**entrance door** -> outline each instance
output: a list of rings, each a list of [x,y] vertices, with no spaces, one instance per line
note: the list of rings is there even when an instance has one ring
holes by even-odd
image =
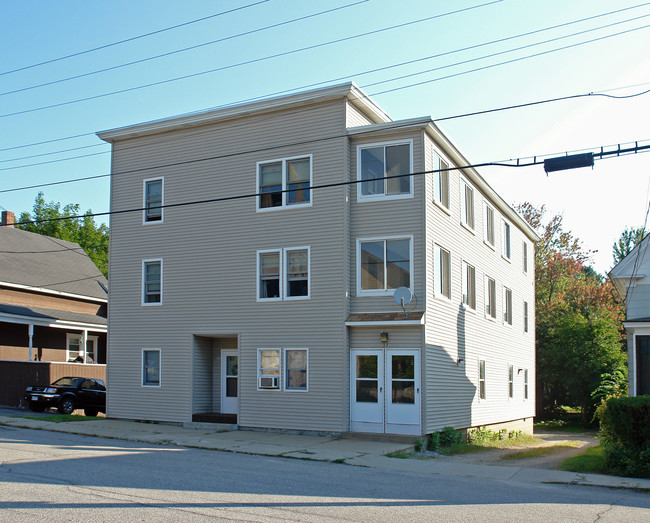
[[[384,433],[384,393],[383,350],[353,350],[351,356],[351,431]]]
[[[221,413],[226,414],[237,414],[238,410],[238,356],[237,351],[227,350],[221,350]]]
[[[635,393],[637,396],[650,394],[650,336],[636,336],[636,366],[635,370],[636,376],[636,389]]]
[[[351,409],[350,413],[351,431],[420,435],[420,409],[419,350],[351,350]]]

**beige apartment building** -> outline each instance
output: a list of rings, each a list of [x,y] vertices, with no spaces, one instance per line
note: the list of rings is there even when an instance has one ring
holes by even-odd
[[[424,435],[444,428],[507,424],[531,431],[535,403],[534,232],[473,168],[454,168],[470,164],[429,117],[395,121],[352,83],[164,119],[98,133],[113,146],[112,166],[108,375],[108,416],[119,418],[166,421],[230,420],[241,428]]]

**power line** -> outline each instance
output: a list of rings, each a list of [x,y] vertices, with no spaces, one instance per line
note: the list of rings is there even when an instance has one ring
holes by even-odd
[[[361,4],[370,0],[360,0],[360,1],[304,16],[288,20],[256,29],[243,32],[218,39],[187,47],[117,65],[79,74],[73,76],[4,92],[0,92],[0,96],[4,96],[38,88],[52,85],[101,73],[110,71],[129,66],[138,64],[188,51],[215,44],[279,27],[318,16]]]
[[[494,0],[490,2],[448,12],[441,14],[383,28],[375,30],[304,47],[232,64],[168,79],[141,85],[82,98],[14,112],[10,113],[0,114],[0,118],[20,115],[97,99],[101,98],[165,84],[237,67],[247,65],[322,47],[392,30],[458,13],[500,2],[504,0]]]
[[[262,0],[257,2],[243,6],[210,15],[204,17],[161,29],[150,32],[100,46],[63,56],[7,71],[0,72],[0,76],[2,76],[21,71],[52,63],[74,57],[93,52],[103,49],[150,36],[207,20],[213,18],[248,8],[267,2],[269,0]]]
[[[79,150],[100,147],[105,146],[108,144],[100,143],[97,144],[82,146],[60,150],[44,153],[26,156],[0,160],[0,163],[4,163],[46,156]],[[71,158],[66,158],[55,160],[58,161],[62,161],[77,158],[76,156]],[[15,167],[16,168],[26,167],[30,165],[23,165]],[[94,153],[97,154],[104,154],[111,151],[105,151],[100,153]],[[39,165],[38,163],[33,165]]]
[[[81,215],[17,222],[13,225],[22,225],[91,217],[105,216],[130,213],[156,209],[174,208],[211,203],[217,203],[264,196],[269,193],[256,192],[229,196],[166,204],[153,207],[139,207],[95,213],[88,213]],[[444,172],[493,166],[516,168],[526,167],[544,164],[543,160],[537,160],[540,156],[531,161],[522,164],[518,159],[516,163],[509,163],[494,161],[458,166],[452,166],[442,169],[435,169],[374,178],[371,180],[361,179],[310,186],[309,191],[355,185],[372,181],[398,179],[408,177],[412,177],[439,172]],[[650,151],[650,145],[624,150],[594,153],[594,159],[601,159],[605,156],[609,156],[627,152]],[[281,189],[273,193],[287,193],[299,191],[303,189]]]
[[[247,99],[241,100],[213,108],[214,109],[284,94],[346,79],[352,76],[356,77],[390,69],[453,54],[526,36],[602,17],[645,6],[650,4],[650,2],[641,4],[563,23],[527,32],[469,46],[449,51],[377,68],[355,73],[351,75],[344,76],[280,91]],[[72,136],[39,142],[0,149],[0,152],[15,149],[66,140],[86,136],[91,136],[95,134],[91,132]],[[633,86],[620,87],[609,90],[615,90],[631,87],[635,87],[646,84],[638,84]],[[458,65],[465,62],[458,62],[445,67],[450,67],[454,65]],[[581,33],[574,33],[567,36],[573,36]],[[493,55],[486,55],[480,58],[484,58]],[[467,113],[470,115],[480,113]],[[597,29],[609,26],[601,26]]]

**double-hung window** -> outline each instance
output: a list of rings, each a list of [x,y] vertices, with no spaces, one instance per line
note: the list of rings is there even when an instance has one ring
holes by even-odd
[[[528,378],[528,369],[524,369],[524,382],[523,393],[524,399],[528,399],[528,387],[529,383]]]
[[[511,256],[511,227],[509,223],[504,220],[502,223],[502,255],[505,259],[510,260]]]
[[[479,360],[479,399],[486,400],[486,365],[485,360]]]
[[[359,295],[372,295],[391,294],[394,289],[402,286],[412,288],[412,237],[406,238],[376,239],[363,239],[357,240],[357,291]]]
[[[143,214],[143,223],[162,222],[163,220],[163,189],[164,185],[163,178],[157,178],[144,180],[143,197],[143,205],[144,209]]]
[[[508,396],[509,398],[513,398],[514,394],[514,369],[513,365],[509,365],[508,368]]]
[[[504,286],[503,299],[503,320],[505,324],[512,325],[513,323],[512,298],[512,290]]]
[[[311,205],[312,165],[312,156],[274,160],[267,162],[261,162],[257,163],[258,174],[258,210],[265,210],[277,208],[304,206]]]
[[[462,266],[462,288],[463,296],[462,294],[463,303],[466,307],[475,310],[476,306],[476,292],[475,267],[463,261]]]
[[[434,201],[446,209],[449,210],[449,164],[444,160],[434,153]]]
[[[486,275],[485,284],[485,312],[487,318],[496,319],[496,287],[495,280],[487,276]]]
[[[290,391],[307,391],[308,377],[308,351],[305,349],[284,349],[285,373],[285,390]]]
[[[161,384],[161,349],[142,349],[142,386],[155,386],[159,387]]]
[[[412,173],[411,142],[404,143],[358,146],[358,157],[357,164],[358,178],[361,182],[358,186],[358,200],[372,200],[396,197],[407,197],[412,195],[412,187],[411,176],[402,176]]]
[[[258,390],[274,389],[279,390],[308,392],[308,349],[293,349],[265,348],[258,350],[258,369],[257,373],[258,379]]]
[[[280,349],[258,349],[258,389],[279,389],[280,387]]]
[[[291,248],[257,251],[257,258],[258,286],[257,297],[258,301],[265,301],[299,299],[308,299],[310,295],[310,281],[309,277],[310,267],[310,247]]]
[[[529,329],[529,325],[528,324],[529,320],[528,313],[528,302],[524,301],[523,304],[523,319],[524,323],[523,328],[524,326],[524,332],[527,333]]]
[[[162,305],[162,285],[163,263],[163,259],[154,259],[152,260],[143,260],[142,265],[142,305]]]
[[[451,299],[451,256],[449,251],[436,244],[434,247],[434,275],[435,281],[434,292],[437,297],[443,297],[448,300]]]
[[[528,245],[525,239],[522,243],[522,257],[523,273],[526,274],[528,273]]]
[[[464,180],[461,181],[461,220],[462,224],[473,231],[475,228],[474,201],[474,189]]]
[[[486,203],[485,208],[484,239],[485,243],[494,248],[495,242],[495,215],[494,210],[491,206]]]

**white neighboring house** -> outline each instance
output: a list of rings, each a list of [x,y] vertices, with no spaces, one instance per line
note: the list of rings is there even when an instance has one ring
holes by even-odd
[[[650,239],[650,235],[644,238],[633,250],[610,271],[609,277],[626,305],[626,318],[624,325],[627,335],[628,358],[629,396],[650,395],[650,256],[648,250]]]
[[[107,406],[110,417],[177,422],[230,421],[242,428],[425,435],[449,426],[459,429],[487,425],[531,431],[535,412],[534,245],[537,235],[473,168],[453,168],[471,164],[428,116],[395,122],[353,83],[179,116],[98,133],[113,146],[111,210],[142,209],[111,215],[109,342],[108,378],[112,384]],[[414,298],[403,309],[392,296],[399,287],[407,288]]]

